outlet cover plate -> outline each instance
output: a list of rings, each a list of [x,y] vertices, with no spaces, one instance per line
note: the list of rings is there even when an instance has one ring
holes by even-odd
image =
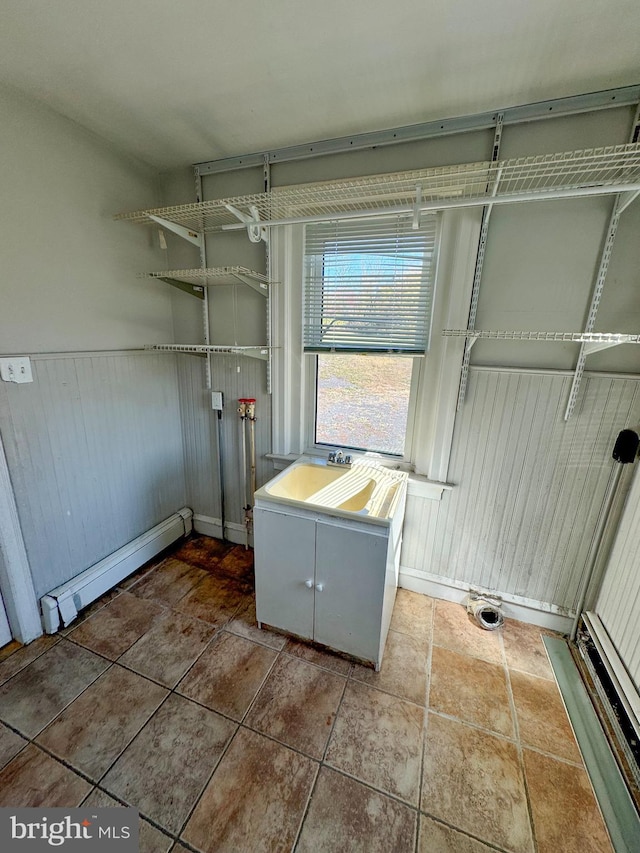
[[[218,391],[211,391],[211,402],[213,410],[223,410],[223,396],[222,392]]]
[[[33,382],[31,365],[29,357],[6,357],[0,359],[0,378],[4,381],[18,383],[28,383]]]

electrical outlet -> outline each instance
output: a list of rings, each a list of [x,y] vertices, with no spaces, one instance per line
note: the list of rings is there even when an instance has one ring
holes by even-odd
[[[31,366],[29,357],[10,357],[8,358],[0,358],[0,377],[4,382],[27,383],[33,382]]]
[[[211,391],[211,404],[213,410],[223,410],[223,393],[219,391]]]

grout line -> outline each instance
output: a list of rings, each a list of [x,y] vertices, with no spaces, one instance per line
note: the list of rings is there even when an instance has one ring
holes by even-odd
[[[22,666],[12,675],[4,680],[0,681],[0,686],[7,684],[25,669],[57,645],[64,638],[60,635],[53,643]],[[28,646],[22,646],[16,650],[1,662],[0,665],[6,661],[11,659],[15,654],[23,649],[28,648]],[[45,636],[56,636],[54,635],[42,635]]]
[[[519,768],[521,773],[525,794],[525,798],[531,836],[533,843],[534,851],[539,851],[538,842],[536,837],[530,793],[525,771],[523,749],[521,741],[519,722],[510,677],[509,668],[506,662],[506,651],[504,670],[506,679],[507,689],[516,738],[516,747],[517,751]],[[501,641],[503,644],[503,639],[501,636]]]
[[[431,674],[434,640],[435,606],[433,602],[430,615],[431,621],[428,634],[428,644],[426,668],[426,684],[425,707],[421,749],[421,755],[418,794],[418,816],[416,824],[415,845],[415,853],[419,851],[420,834],[421,830],[420,810],[422,802],[424,775],[424,769],[426,746],[426,739],[428,727],[431,680]]]
[[[421,811],[420,816],[424,815],[426,817],[450,829],[459,835],[478,842],[492,850],[500,851],[498,853],[511,853],[511,851],[496,844],[495,842],[484,839],[446,821],[442,818],[425,811]]]

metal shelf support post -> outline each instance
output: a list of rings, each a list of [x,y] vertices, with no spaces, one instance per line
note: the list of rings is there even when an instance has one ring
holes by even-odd
[[[483,209],[481,228],[472,291],[468,323],[468,329],[473,329],[475,325],[481,280],[487,240],[489,221],[494,204],[489,203]],[[471,350],[476,338],[466,338],[460,380],[457,407],[457,411],[461,410],[466,396]],[[497,115],[491,161],[495,163],[499,158],[504,119],[504,112]],[[496,195],[499,184],[501,172],[498,170],[493,186],[487,185],[487,192],[491,192],[492,197]]]
[[[588,333],[593,331],[599,306],[604,288],[614,242],[621,214],[640,193],[640,191],[632,191],[625,194],[618,194],[615,198],[602,249],[598,271],[592,294],[588,315],[584,331]],[[565,421],[569,420],[574,410],[584,370],[587,355],[596,350],[590,349],[583,341],[581,345],[567,404],[564,416]],[[640,103],[636,110],[630,135],[630,143],[636,139],[640,125]]]

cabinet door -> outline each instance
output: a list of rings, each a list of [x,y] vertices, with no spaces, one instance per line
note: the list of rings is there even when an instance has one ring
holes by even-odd
[[[254,512],[254,547],[256,594],[256,609],[258,621],[290,632],[305,638],[312,638],[314,615],[314,586],[315,521],[256,508]]]
[[[386,537],[332,524],[318,523],[316,537],[316,582],[314,639],[318,642],[361,658],[378,663],[388,541]]]

